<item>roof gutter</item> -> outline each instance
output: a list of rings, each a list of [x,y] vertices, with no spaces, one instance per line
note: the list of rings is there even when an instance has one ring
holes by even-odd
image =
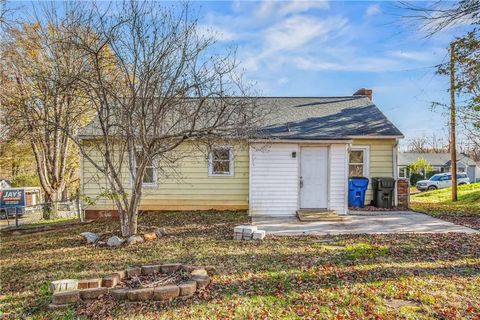
[[[334,140],[330,139],[320,140],[321,139],[317,140],[295,139],[249,139],[248,142],[259,143],[292,143],[313,144],[325,143],[334,144],[345,144],[352,143],[352,139],[344,139]]]
[[[351,136],[348,138],[355,139],[402,139],[406,137],[403,135],[398,135],[380,136],[373,136],[363,135],[361,136]]]

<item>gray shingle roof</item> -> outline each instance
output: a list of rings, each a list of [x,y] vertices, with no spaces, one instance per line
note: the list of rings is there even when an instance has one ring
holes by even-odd
[[[398,165],[403,166],[407,166],[415,161],[420,158],[424,159],[433,166],[450,166],[450,153],[425,153],[403,152],[399,152]],[[462,162],[468,166],[474,166],[476,165],[475,161],[463,154],[459,153],[457,155],[457,163],[458,161]]]
[[[343,97],[314,97],[296,98],[292,97],[266,98],[259,98],[258,102],[259,106],[268,106],[272,108],[262,131],[266,136],[284,139],[348,139],[352,137],[363,136],[379,137],[386,136],[392,136],[403,137],[403,135],[372,102],[369,98],[362,96],[347,96]]]
[[[264,137],[282,139],[319,140],[326,139],[349,139],[360,136],[371,137],[403,137],[403,135],[372,102],[369,98],[362,96],[346,96],[344,97],[262,97],[254,98],[258,106],[263,111],[268,110],[259,135],[251,138],[260,138]],[[99,132],[95,129],[97,126],[93,122],[80,131],[79,136],[95,136]]]

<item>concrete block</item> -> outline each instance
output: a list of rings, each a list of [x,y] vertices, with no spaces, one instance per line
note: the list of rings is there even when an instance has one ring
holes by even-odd
[[[241,232],[237,233],[236,231],[234,234],[234,240],[242,240],[243,236],[243,233]]]
[[[180,263],[174,263],[170,264],[165,264],[160,266],[160,269],[162,273],[170,274],[175,272],[180,269],[181,265]]]
[[[141,274],[142,269],[139,267],[132,267],[134,268],[130,268],[126,270],[126,272],[127,276],[131,278],[131,277],[136,276],[140,276]]]
[[[243,233],[243,230],[244,226],[242,225],[240,226],[238,226],[234,227],[234,233]]]
[[[98,299],[100,296],[105,295],[108,293],[108,288],[102,287],[100,288],[95,288],[80,290],[80,298],[84,300],[91,299]]]
[[[253,233],[244,233],[246,232],[242,233],[242,239],[245,240],[251,240],[252,238]]]
[[[264,230],[258,230],[253,233],[252,238],[254,240],[262,240],[264,239],[266,235],[266,231]]]
[[[153,299],[156,300],[169,300],[178,297],[180,293],[180,287],[175,285],[169,285],[165,286],[155,287],[153,295]]]
[[[191,296],[195,293],[197,286],[197,282],[193,280],[189,280],[181,283],[177,286],[180,288],[180,296]]]
[[[76,290],[78,289],[78,280],[74,279],[65,279],[61,280],[53,281],[52,280],[50,288],[53,293],[60,292]]]
[[[78,289],[85,289],[94,288],[98,288],[102,286],[102,280],[101,278],[97,278],[95,279],[89,279],[79,280],[78,283]]]
[[[243,226],[243,231],[241,232],[246,233],[252,233],[256,231],[257,231],[257,226]]]
[[[144,275],[152,275],[152,274],[160,272],[160,265],[145,265],[141,267],[141,273]]]
[[[127,293],[127,297],[129,301],[144,301],[152,299],[154,290],[154,288],[143,288],[139,289],[133,289],[128,291]]]
[[[74,290],[76,291],[72,291],[58,292],[53,294],[52,299],[52,303],[56,305],[72,304],[78,302],[80,299],[80,295],[78,290]]]
[[[107,276],[103,278],[102,282],[102,286],[105,287],[109,288],[114,287],[121,281],[120,277],[118,273],[114,273],[112,274]]]
[[[109,292],[112,297],[117,300],[126,300],[127,298],[127,294],[129,291],[129,289],[123,288],[118,288],[114,289],[110,289],[110,291]]]

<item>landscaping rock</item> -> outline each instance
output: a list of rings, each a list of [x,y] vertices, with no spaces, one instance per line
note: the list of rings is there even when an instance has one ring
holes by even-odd
[[[127,298],[127,294],[129,290],[124,288],[113,288],[115,289],[110,289],[109,292],[112,297],[117,300],[126,300]]]
[[[155,241],[157,238],[157,236],[155,232],[147,232],[149,233],[145,233],[144,236],[145,241]]]
[[[141,273],[142,269],[139,267],[133,267],[135,268],[130,268],[126,270],[126,273],[128,277],[138,276],[141,275],[142,271]]]
[[[191,280],[180,283],[178,286],[180,289],[180,296],[191,296],[195,293],[197,286],[197,285],[196,281],[192,280]]]
[[[127,295],[128,300],[131,301],[144,301],[152,299],[154,291],[154,288],[143,288],[139,289],[134,289],[128,290]]]
[[[107,246],[107,243],[104,241],[97,241],[95,245],[98,247],[103,247]]]
[[[208,276],[208,275],[207,271],[203,268],[199,268],[192,270],[190,273],[190,274],[192,277],[195,276]]]
[[[150,275],[156,273],[158,273],[160,270],[160,265],[146,265],[141,267],[141,273],[144,275]]]
[[[52,293],[70,291],[77,290],[78,288],[78,280],[74,279],[64,279],[62,280],[52,281],[50,287]]]
[[[98,288],[95,288],[80,290],[80,298],[85,300],[88,299],[97,299],[102,296],[107,294],[108,292],[108,288],[102,287]]]
[[[133,235],[134,236],[130,236],[127,240],[127,244],[129,245],[133,245],[139,243],[144,242],[144,240],[141,236]]]
[[[167,264],[161,265],[160,269],[162,273],[165,273],[170,274],[175,272],[180,269],[181,265],[180,263],[174,263],[172,264]]]
[[[53,294],[52,299],[52,303],[56,305],[72,304],[78,302],[80,299],[80,295],[78,290],[73,291],[59,292]]]
[[[90,232],[84,232],[80,234],[80,235],[85,238],[88,244],[93,244],[97,242],[99,238],[99,237],[96,233]]]
[[[115,287],[120,281],[121,280],[119,275],[118,273],[114,273],[103,278],[102,285],[103,287],[112,288],[110,287]]]
[[[264,239],[266,235],[266,231],[264,230],[258,230],[254,232],[253,231],[252,239],[255,240],[262,240]]]
[[[164,228],[156,228],[155,231],[154,231],[158,239],[159,238],[163,236],[167,235],[166,229]]]
[[[164,286],[156,287],[153,293],[153,299],[156,300],[169,300],[179,296],[180,292],[180,290],[179,286],[173,285],[166,285],[168,286]]]
[[[210,282],[210,278],[207,276],[195,276],[191,278],[193,279],[192,280],[196,281],[198,290],[199,289],[203,289],[208,286],[208,285]]]
[[[112,247],[117,247],[122,245],[123,244],[125,240],[120,238],[117,236],[111,236],[107,241],[107,246]]]
[[[98,288],[101,287],[102,281],[102,280],[103,279],[98,278],[96,279],[91,279],[79,280],[78,283],[78,289]]]

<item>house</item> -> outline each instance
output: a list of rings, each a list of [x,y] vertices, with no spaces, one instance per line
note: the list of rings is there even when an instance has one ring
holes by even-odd
[[[399,177],[409,177],[408,166],[419,159],[423,159],[432,166],[432,171],[437,173],[450,172],[451,161],[450,158],[450,153],[426,153],[404,152],[399,152],[398,165]],[[467,174],[471,182],[475,182],[480,181],[480,166],[475,161],[464,154],[458,152],[457,157],[457,172],[463,172]]]
[[[248,209],[251,215],[295,215],[298,209],[320,209],[331,210],[341,214],[348,214],[348,176],[383,177],[396,177],[398,141],[404,136],[373,103],[371,90],[361,89],[352,96],[334,97],[271,97],[258,99],[259,108],[276,108],[264,123],[262,138],[254,138],[225,145],[220,142],[211,149],[208,158],[187,142],[180,146],[181,151],[186,151],[190,156],[177,163],[176,171],[182,178],[162,175],[160,179],[153,163],[147,174],[148,178],[144,185],[144,195],[139,210],[194,210],[217,209],[221,210]],[[98,197],[107,185],[104,180],[98,180],[98,175],[89,161],[81,157],[81,186],[83,194],[98,201],[86,208],[86,218],[111,216],[115,209],[111,201]],[[84,143],[96,143],[90,132],[83,136]],[[370,188],[366,196],[366,204],[373,198]],[[92,159],[100,159],[99,154],[91,154]]]

